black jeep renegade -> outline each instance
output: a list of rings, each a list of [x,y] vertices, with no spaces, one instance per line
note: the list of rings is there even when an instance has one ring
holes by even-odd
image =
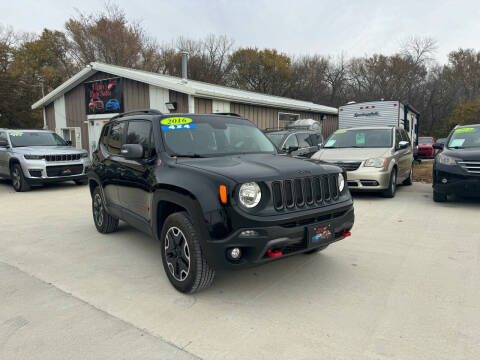
[[[299,253],[311,253],[324,249],[331,243],[349,236],[354,222],[353,203],[341,169],[336,166],[277,155],[275,148],[265,135],[251,122],[237,115],[162,114],[154,110],[143,110],[123,114],[113,118],[104,126],[88,177],[92,198],[93,219],[99,232],[108,233],[116,231],[120,218],[159,240],[165,271],[173,286],[180,291],[190,293],[203,289],[212,283],[216,269],[237,269],[270,261]]]

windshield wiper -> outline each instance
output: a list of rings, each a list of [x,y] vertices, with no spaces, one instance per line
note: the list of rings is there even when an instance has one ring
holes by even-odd
[[[447,148],[451,149],[464,149],[464,147],[462,146],[451,146]]]
[[[189,153],[191,154],[173,154],[169,155],[172,157],[183,158],[203,158],[207,157],[199,154],[193,153]]]

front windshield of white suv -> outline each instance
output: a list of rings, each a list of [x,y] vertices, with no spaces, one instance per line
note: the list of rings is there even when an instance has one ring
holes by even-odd
[[[480,126],[473,126],[471,127],[466,127],[455,129],[451,137],[448,144],[448,148],[475,148],[480,147]]]
[[[388,148],[392,147],[393,133],[391,129],[365,129],[349,130],[344,129],[340,130],[337,130],[329,139],[323,148]]]
[[[8,134],[13,147],[20,147],[43,146],[67,146],[66,142],[58,135],[56,133],[46,132],[36,132],[30,131],[26,132],[18,131],[13,131]]]

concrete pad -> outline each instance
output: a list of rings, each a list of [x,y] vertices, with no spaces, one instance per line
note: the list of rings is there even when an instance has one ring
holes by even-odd
[[[36,289],[30,290],[26,282],[14,280],[18,271],[53,287],[50,303],[62,312],[52,314],[45,326],[41,317],[37,327],[25,327],[23,337],[39,339],[36,348],[43,356],[53,349],[48,341],[57,329],[64,329],[70,317],[75,320],[74,307],[70,310],[61,304],[65,296],[124,324],[146,332],[153,342],[141,344],[145,355],[157,341],[163,346],[172,346],[172,355],[179,349],[204,359],[450,359],[480,359],[480,234],[477,226],[480,202],[464,201],[433,204],[431,186],[422,184],[399,188],[395,199],[385,199],[373,194],[355,195],[356,222],[352,237],[333,245],[320,254],[298,256],[244,271],[219,273],[213,287],[194,296],[182,295],[171,287],[163,271],[159,246],[154,240],[122,222],[117,233],[106,235],[98,234],[93,224],[88,188],[67,184],[55,185],[25,193],[14,193],[6,183],[0,183],[0,226],[1,230],[0,259],[9,270],[0,270],[0,284],[14,281],[16,290],[29,293],[13,302],[4,302],[6,291],[0,291],[0,312],[0,323],[10,320],[14,328],[23,323],[22,314],[36,315]],[[81,337],[83,327],[71,330],[72,338],[66,338],[60,352],[67,358],[86,358],[67,351],[70,344],[74,350],[79,343],[88,344],[89,340]],[[107,320],[92,314],[82,323],[104,334]],[[15,358],[14,347],[0,346],[1,358]],[[20,345],[16,335],[9,335],[9,342]],[[115,339],[103,346],[115,350]],[[125,341],[135,343],[130,332]],[[0,331],[0,345],[7,335]],[[104,351],[100,347],[97,358],[103,358]],[[79,333],[75,344],[73,333]]]

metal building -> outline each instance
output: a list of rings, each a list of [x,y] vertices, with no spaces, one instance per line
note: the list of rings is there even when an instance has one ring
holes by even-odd
[[[90,151],[96,147],[103,124],[120,112],[148,108],[157,109],[165,113],[205,113],[228,112],[238,113],[252,121],[261,129],[283,126],[294,120],[311,118],[321,122],[325,139],[338,128],[338,109],[303,101],[251,92],[187,79],[94,62],[89,65],[57,88],[32,105],[32,109],[43,109],[44,119],[47,128],[55,131],[78,148],[83,148]]]

